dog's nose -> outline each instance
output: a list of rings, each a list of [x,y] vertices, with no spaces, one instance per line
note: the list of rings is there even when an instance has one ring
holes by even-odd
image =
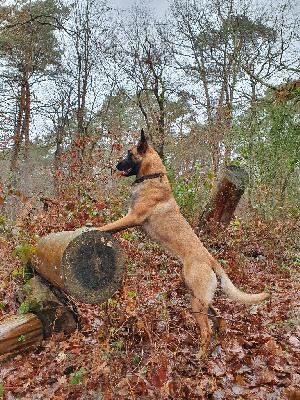
[[[119,170],[123,170],[121,169],[122,167],[122,161],[119,161],[116,166],[116,168]]]

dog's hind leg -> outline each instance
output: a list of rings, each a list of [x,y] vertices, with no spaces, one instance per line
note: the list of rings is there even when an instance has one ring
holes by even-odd
[[[211,320],[213,324],[214,333],[215,332],[217,332],[220,328],[221,320],[222,320],[221,316],[212,305],[209,305],[208,311],[209,317]]]
[[[209,319],[209,309],[217,284],[216,276],[209,265],[205,263],[194,262],[191,264],[186,266],[185,271],[185,277],[186,283],[191,292],[190,297],[193,313],[201,331],[201,348],[198,354],[199,359],[204,355],[210,343],[212,334],[212,330]]]
[[[206,352],[211,340],[212,331],[207,313],[208,311],[208,305],[204,304],[202,301],[195,297],[191,293],[190,299],[194,316],[200,328],[201,334],[201,338],[200,349],[198,355],[199,359],[200,358],[205,355]]]

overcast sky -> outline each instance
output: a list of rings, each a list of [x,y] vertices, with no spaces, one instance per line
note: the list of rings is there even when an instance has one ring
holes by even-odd
[[[168,7],[168,0],[112,0],[110,4],[112,5],[113,4],[117,6],[117,7],[121,9],[125,9],[135,4],[144,3],[151,5],[152,5],[156,12],[158,16],[163,16]]]

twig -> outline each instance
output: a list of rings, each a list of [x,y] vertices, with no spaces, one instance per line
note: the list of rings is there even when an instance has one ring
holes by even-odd
[[[225,317],[223,317],[218,315],[214,315],[198,311],[192,311],[190,312],[194,314],[196,313],[200,314],[205,315],[211,318],[217,318],[221,319]]]
[[[151,335],[149,330],[147,321],[145,320],[143,321],[142,317],[141,320],[143,322],[144,326],[144,328],[148,336],[151,347],[153,346],[153,343]]]
[[[130,390],[133,400],[135,400],[135,396],[129,381],[130,380],[126,379],[126,383],[128,384]]]

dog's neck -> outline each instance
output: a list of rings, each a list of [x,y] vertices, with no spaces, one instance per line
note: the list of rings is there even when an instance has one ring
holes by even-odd
[[[140,183],[146,180],[151,179],[160,178],[162,181],[162,177],[166,174],[166,170],[159,155],[152,147],[148,145],[146,153],[143,155],[142,160],[138,169],[138,173],[137,174],[136,179],[133,183],[133,185]]]
[[[134,185],[142,182],[146,180],[151,179],[158,178],[158,177],[162,178],[165,174],[164,172],[158,172],[160,173],[156,173],[142,176],[141,177],[136,179],[133,183],[132,185]]]

